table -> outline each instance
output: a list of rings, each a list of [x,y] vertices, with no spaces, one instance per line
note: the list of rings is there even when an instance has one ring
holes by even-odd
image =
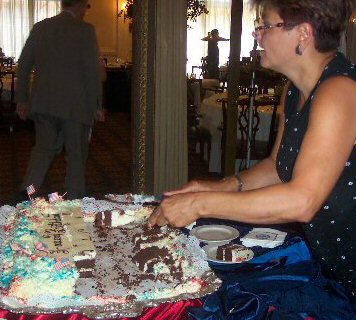
[[[212,137],[209,167],[209,172],[214,172],[221,173],[221,145],[222,131],[218,128],[222,126],[223,116],[221,102],[217,100],[227,99],[227,91],[224,92],[215,94],[203,100],[199,112],[202,116],[200,121],[200,125],[206,128],[210,131]],[[255,139],[267,141],[269,138],[269,127],[274,107],[270,106],[259,107],[259,115],[261,123]],[[256,100],[265,96],[263,95],[257,95]],[[240,99],[248,99],[248,96],[241,96]],[[238,129],[237,138],[240,138],[240,133]],[[204,159],[208,159],[207,155]]]
[[[280,246],[273,248],[252,247],[255,255],[253,259],[246,263],[240,264],[210,264],[223,281],[222,287],[216,292],[202,299],[190,300],[164,304],[157,307],[148,309],[138,318],[125,318],[125,320],[170,320],[187,319],[188,312],[195,320],[216,319],[247,320],[268,319],[306,319],[310,320],[323,319],[356,319],[356,306],[352,305],[346,297],[342,288],[337,283],[322,276],[319,266],[313,259],[308,247],[303,239],[291,225],[276,225],[272,228],[288,232],[285,242]],[[28,320],[55,320],[59,319],[78,320],[89,320],[80,314],[67,315],[60,314],[31,316],[14,314],[8,311],[0,309],[0,318]],[[247,225],[225,220],[205,219],[200,219],[195,226],[210,224],[222,224],[232,226],[240,231],[240,237],[248,233],[254,226]],[[241,238],[237,238],[232,242],[239,243]]]
[[[193,103],[198,109],[200,109],[201,103],[202,100],[209,97],[213,95],[218,91],[222,91],[222,87],[221,87],[218,79],[210,79],[192,78],[188,78],[187,81],[188,95],[189,103]]]

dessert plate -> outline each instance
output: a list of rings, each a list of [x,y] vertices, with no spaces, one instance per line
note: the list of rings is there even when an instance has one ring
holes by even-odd
[[[191,229],[190,234],[194,236],[198,239],[203,242],[213,243],[220,242],[228,242],[238,237],[239,237],[240,234],[238,230],[230,226],[222,225],[204,225]]]
[[[219,245],[215,244],[211,244],[207,245],[202,248],[205,252],[207,255],[207,260],[213,262],[221,264],[235,264],[242,263],[246,262],[250,260],[254,257],[254,253],[251,249],[247,248],[244,249],[239,251],[238,254],[239,261],[235,261],[217,260],[216,255],[217,249]]]

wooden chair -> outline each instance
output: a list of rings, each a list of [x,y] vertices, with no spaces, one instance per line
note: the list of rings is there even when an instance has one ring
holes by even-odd
[[[200,160],[204,162],[204,154],[205,146],[207,146],[208,161],[209,160],[211,149],[211,134],[208,129],[201,126],[200,123],[201,116],[198,112],[197,106],[194,102],[194,96],[191,85],[192,81],[187,81],[187,124],[188,146],[188,154],[190,155],[196,153],[196,147],[199,142],[199,148]]]
[[[2,57],[4,58],[0,58],[0,62],[1,70],[5,70],[9,71],[12,70],[14,63],[14,58],[10,57]]]
[[[276,131],[277,109],[280,102],[278,97],[268,97],[261,99],[256,99],[253,108],[252,134],[250,138],[250,145],[251,149],[250,154],[250,160],[261,160],[267,157],[270,153],[273,147],[276,136]],[[249,98],[239,99],[238,122],[238,129],[240,133],[240,138],[236,140],[236,159],[241,159],[239,170],[246,168],[246,160],[248,143]],[[267,140],[257,140],[256,136],[261,124],[259,108],[269,105],[273,107],[268,130],[269,135]],[[222,134],[221,147],[221,160],[222,172],[224,172],[225,154],[226,129],[227,115],[227,99],[221,99],[223,116],[223,123],[221,127]]]
[[[187,105],[187,120],[188,142],[188,154],[192,154],[196,153],[196,147],[199,142],[199,150],[200,160],[204,162],[204,157],[205,145],[207,148],[208,163],[210,159],[211,145],[211,134],[207,128],[200,126],[200,120],[201,116],[198,114],[196,105]]]
[[[200,71],[200,75],[199,73],[198,78],[207,78],[208,71],[207,68],[207,57],[202,57],[201,60],[201,65],[199,66],[192,66],[192,74],[195,74],[195,69],[199,69]]]
[[[16,105],[14,99],[15,91],[14,93],[15,79],[15,72],[10,70],[6,71],[1,71],[0,74],[0,128],[8,128],[11,134],[13,132],[14,128],[17,117],[16,110]],[[10,76],[11,80],[10,99],[4,99],[4,76]]]

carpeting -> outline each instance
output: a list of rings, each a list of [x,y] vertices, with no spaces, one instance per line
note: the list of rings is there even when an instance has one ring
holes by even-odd
[[[131,152],[131,126],[128,114],[115,112],[110,112],[105,122],[94,124],[86,171],[87,196],[99,197],[106,193],[124,193],[132,191]],[[4,128],[0,130],[0,205],[9,204],[14,204],[22,180],[28,163],[31,149],[34,143],[34,130],[30,122],[25,123],[18,120],[13,134],[9,133],[8,129]],[[63,153],[56,157],[38,194],[45,196],[51,192],[64,193],[65,165],[65,157]],[[200,161],[199,155],[189,153],[189,179],[198,178],[205,179],[210,177],[207,163]]]

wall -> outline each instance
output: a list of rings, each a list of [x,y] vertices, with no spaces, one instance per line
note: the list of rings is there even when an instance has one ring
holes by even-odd
[[[124,60],[132,61],[132,35],[129,31],[129,23],[128,19],[124,24],[123,17],[117,17],[118,8],[122,6],[125,1],[123,0],[90,0],[91,8],[88,12],[85,20],[93,24],[96,29],[101,55],[109,58],[109,60],[114,60],[117,58]]]
[[[347,30],[347,46],[346,44],[347,50],[347,55],[350,60],[354,63],[356,63],[356,0],[353,0],[353,14],[352,21],[349,25],[348,29]]]
[[[118,20],[118,56],[122,59],[129,61],[132,61],[132,34],[130,30],[129,31],[130,26],[130,22],[131,21],[127,20],[125,22],[123,17],[119,17]],[[123,8],[122,7],[125,2],[124,0],[118,0],[118,1],[119,8]]]

